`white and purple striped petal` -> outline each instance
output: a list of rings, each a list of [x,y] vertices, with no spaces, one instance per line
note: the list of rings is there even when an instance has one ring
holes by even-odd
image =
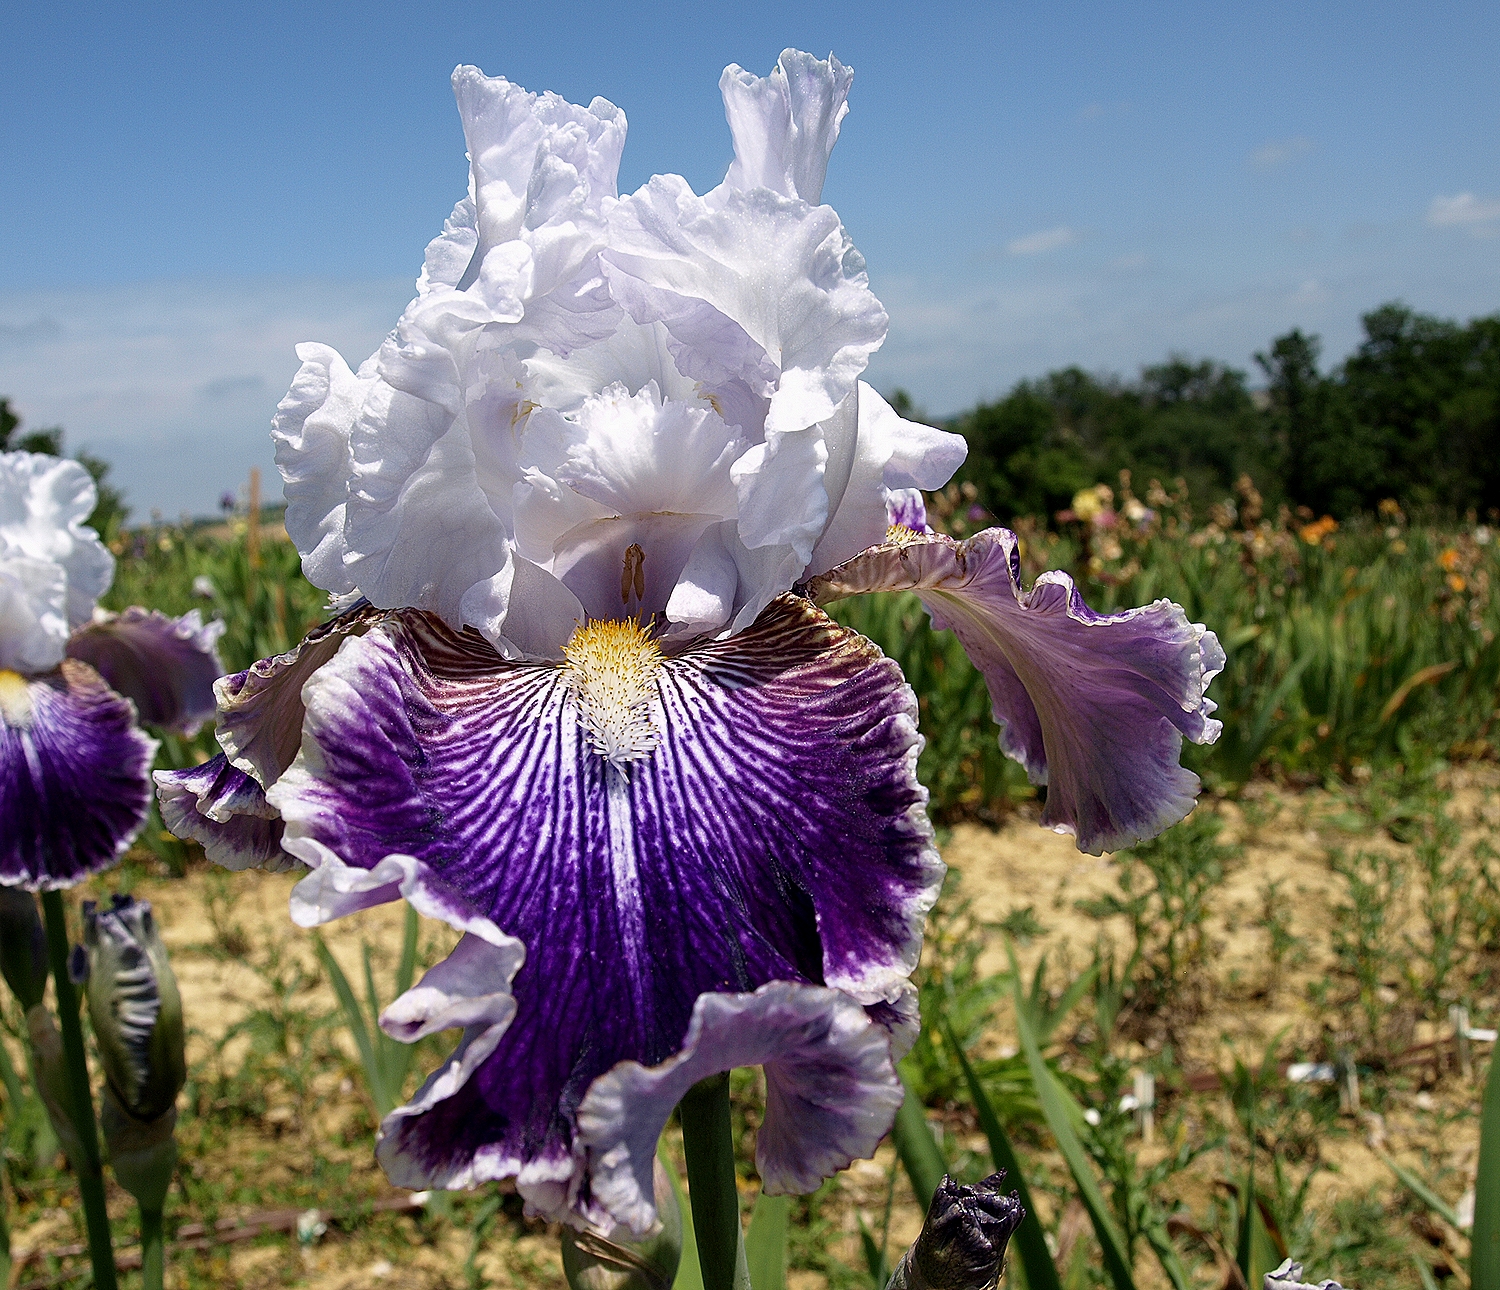
[[[72,634],[67,644],[67,655],[91,664],[114,689],[135,703],[140,721],[190,736],[216,712],[214,682],[224,673],[215,645],[225,626],[217,621],[204,625],[196,609],[177,619],[133,605],[120,614],[97,612],[93,621]]]
[[[655,736],[606,758],[573,665],[507,663],[475,633],[457,635],[427,614],[395,613],[344,648],[307,683],[304,753],[267,794],[287,822],[285,848],[314,866],[298,921],[315,921],[400,894],[419,895],[431,911],[499,946],[486,926],[519,939],[526,957],[512,984],[515,1020],[488,1022],[412,1105],[389,1121],[383,1155],[399,1178],[452,1187],[511,1177],[536,1210],[597,1222],[602,1211],[576,1130],[578,1108],[596,1080],[622,1061],[653,1069],[682,1051],[701,994],[748,994],[775,980],[825,988],[875,1020],[888,1063],[891,1041],[910,1042],[910,975],[920,948],[921,926],[943,876],[913,768],[920,745],[913,698],[897,667],[861,638],[836,626],[804,599],[783,596],[746,632],[660,661],[643,702]],[[498,975],[467,994],[497,996],[506,984]],[[773,1044],[760,1055],[733,1055],[729,1065],[781,1055]]]
[[[79,660],[65,659],[55,671],[27,679],[11,671],[0,671],[0,872],[0,884],[22,886],[33,891],[66,888],[117,862],[146,818],[150,794],[149,770],[157,744],[136,727],[132,705],[109,687],[94,669]]]
[[[765,1119],[757,1132],[756,1161],[764,1190],[771,1195],[807,1193],[853,1160],[872,1156],[903,1100],[902,1086],[895,1072],[889,1035],[865,1010],[839,991],[788,981],[773,981],[747,994],[704,994],[698,998],[680,1053],[653,1067],[626,1060],[593,1083],[578,1110],[578,1141],[587,1153],[593,1196],[608,1213],[641,1234],[655,1220],[652,1164],[660,1135],[674,1107],[697,1080],[734,1066],[763,1064],[767,1088]]]
[[[256,868],[279,873],[298,863],[280,847],[284,823],[266,801],[261,784],[220,754],[203,764],[180,770],[157,771],[154,775],[162,821],[177,837],[199,841],[210,860],[232,870]]]
[[[268,788],[291,763],[301,745],[303,714],[302,687],[318,668],[332,658],[346,637],[366,631],[382,614],[367,604],[360,604],[315,628],[289,652],[258,661],[244,672],[222,677],[214,686],[219,709],[216,737],[231,763]]]
[[[1024,765],[1032,782],[1049,788],[1041,823],[1076,836],[1079,849],[1092,854],[1117,850],[1155,835],[1184,817],[1195,803],[1200,780],[1178,763],[1183,738],[1211,744],[1222,729],[1204,692],[1225,661],[1216,637],[1169,600],[1106,616],[1091,611],[1066,573],[1044,572],[1030,590],[1022,590],[1015,534],[991,528],[960,544],[945,536],[912,534],[874,547],[808,584],[808,592],[820,603],[863,592],[910,589],[922,599],[938,628],[952,629],[987,682],[1004,752]]]

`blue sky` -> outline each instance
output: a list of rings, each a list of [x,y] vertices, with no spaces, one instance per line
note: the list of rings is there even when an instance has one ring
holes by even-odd
[[[1070,363],[1128,374],[1174,349],[1250,367],[1253,352],[1293,325],[1322,334],[1330,361],[1358,342],[1358,314],[1392,298],[1460,319],[1500,310],[1500,12],[1491,3],[1410,5],[865,5],[603,6],[550,0],[546,4],[139,6],[33,5],[7,13],[8,64],[0,92],[0,388],[33,427],[62,423],[71,439],[111,458],[136,510],[205,511],[255,463],[271,472],[268,419],[294,372],[297,340],[326,340],[356,363],[373,350],[408,298],[422,249],[465,186],[464,146],[447,79],[458,61],[584,102],[598,93],[624,107],[630,122],[621,190],[663,170],[683,173],[700,191],[719,181],[731,152],[716,81],[731,60],[764,74],[786,44],[837,55],[857,70],[850,108],[825,191],[862,250],[893,322],[869,378],[942,415],[1002,393],[1018,378]]]

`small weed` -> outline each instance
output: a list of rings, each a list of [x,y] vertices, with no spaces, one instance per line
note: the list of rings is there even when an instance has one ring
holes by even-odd
[[[1036,916],[1033,904],[1011,910],[997,925],[997,929],[1004,933],[1024,948],[1034,940],[1047,934],[1047,929]]]
[[[1202,1009],[1201,977],[1212,951],[1206,928],[1211,894],[1222,884],[1236,849],[1218,841],[1223,821],[1202,808],[1158,838],[1116,855],[1120,894],[1075,903],[1080,911],[1100,919],[1122,915],[1130,920],[1133,947],[1123,974],[1129,982],[1125,992],[1132,1023],[1137,1026],[1165,1012],[1169,1028],[1196,1017]]]
[[[1344,879],[1347,899],[1334,907],[1331,944],[1336,963],[1335,972],[1348,986],[1343,997],[1331,1001],[1346,1019],[1342,1030],[1356,1040],[1361,1056],[1377,1057],[1383,1052],[1399,1051],[1409,1036],[1411,1017],[1393,1009],[1406,965],[1395,926],[1397,905],[1406,881],[1401,857],[1389,853],[1360,850],[1350,855],[1338,851],[1331,857],[1332,869]]]
[[[1264,988],[1267,996],[1274,997],[1280,988],[1287,968],[1296,966],[1305,959],[1305,947],[1293,931],[1290,905],[1282,890],[1285,880],[1271,879],[1260,888],[1261,911],[1254,924],[1266,933],[1267,947],[1268,978]]]

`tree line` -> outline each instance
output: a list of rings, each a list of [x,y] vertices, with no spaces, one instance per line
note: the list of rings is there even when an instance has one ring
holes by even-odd
[[[1405,508],[1485,512],[1500,507],[1500,312],[1461,324],[1390,303],[1362,316],[1364,338],[1352,355],[1326,372],[1320,369],[1320,339],[1294,328],[1254,357],[1265,387],[1253,390],[1247,373],[1211,360],[1174,355],[1129,381],[1072,366],[1018,382],[1004,398],[967,411],[946,424],[966,437],[971,452],[958,480],[974,484],[980,504],[1003,521],[1022,515],[1048,516],[1067,507],[1078,490],[1130,470],[1138,481],[1185,479],[1192,494],[1207,499],[1227,495],[1238,477],[1249,474],[1269,504],[1284,503],[1343,518],[1394,497]],[[897,407],[912,416],[910,400],[897,391]]]
[[[1392,302],[1362,316],[1364,338],[1352,355],[1326,372],[1320,370],[1320,339],[1294,328],[1254,356],[1264,387],[1252,389],[1249,374],[1216,361],[1175,355],[1144,368],[1133,381],[1072,366],[1017,383],[1003,399],[975,407],[945,423],[968,440],[970,454],[957,479],[974,485],[979,504],[1002,521],[1025,515],[1048,517],[1069,506],[1077,491],[1130,470],[1137,480],[1186,481],[1191,495],[1211,500],[1231,493],[1235,480],[1247,474],[1270,505],[1284,503],[1343,518],[1394,497],[1406,510],[1430,508],[1486,514],[1500,506],[1500,312],[1458,324]],[[112,535],[129,515],[124,498],[106,479],[108,464],[86,452],[74,453],[101,486],[94,526]],[[23,433],[6,399],[0,399],[0,447],[62,454],[64,433],[58,428]],[[906,415],[919,417],[906,393],[897,390],[891,401]]]

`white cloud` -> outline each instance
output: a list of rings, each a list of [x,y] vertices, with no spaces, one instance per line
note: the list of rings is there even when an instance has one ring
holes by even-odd
[[[242,484],[252,464],[260,467],[271,497],[279,492],[268,430],[275,405],[298,366],[292,347],[301,340],[324,340],[356,364],[375,349],[412,293],[409,282],[243,281],[153,282],[112,286],[0,292],[0,390],[31,429],[61,424],[70,448],[86,447],[110,461],[137,519],[152,511],[210,513],[219,495]]]
[[[1033,255],[1045,253],[1073,244],[1079,240],[1079,234],[1068,225],[1037,232],[1007,243],[1007,251],[1013,255]]]
[[[1317,279],[1308,279],[1299,285],[1288,297],[1288,304],[1294,307],[1302,307],[1327,304],[1330,298],[1329,293]]]
[[[1300,135],[1287,139],[1269,141],[1253,151],[1249,159],[1251,166],[1258,171],[1267,171],[1281,167],[1304,155],[1312,149],[1313,143],[1307,138]]]
[[[1500,221],[1500,198],[1481,198],[1466,190],[1453,196],[1435,196],[1430,203],[1426,219],[1429,224],[1436,227],[1475,226]]]

